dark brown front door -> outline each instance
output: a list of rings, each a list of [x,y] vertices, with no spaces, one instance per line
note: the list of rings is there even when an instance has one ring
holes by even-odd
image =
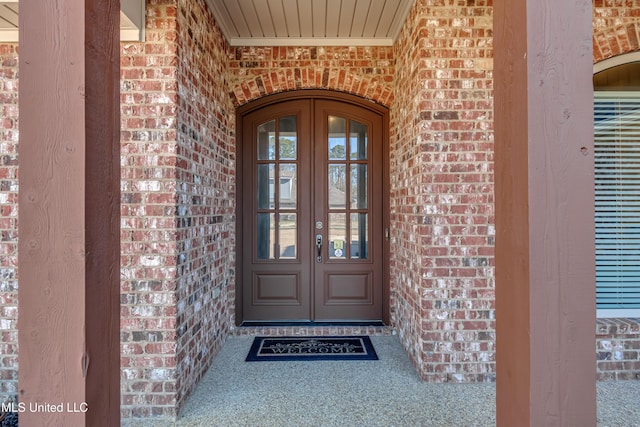
[[[243,167],[243,317],[245,321],[349,321],[382,320],[383,316],[383,217],[382,116],[374,111],[341,101],[317,99],[298,99],[270,105],[247,114],[242,119]]]

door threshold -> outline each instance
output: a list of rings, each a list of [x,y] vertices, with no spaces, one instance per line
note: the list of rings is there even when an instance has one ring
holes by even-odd
[[[334,326],[353,327],[361,327],[372,326],[374,327],[387,326],[381,321],[372,320],[374,321],[322,321],[318,322],[314,321],[243,321],[239,326],[240,328],[245,327],[330,327]]]

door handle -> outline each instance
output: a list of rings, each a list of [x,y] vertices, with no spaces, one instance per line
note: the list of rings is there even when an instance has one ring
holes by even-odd
[[[316,262],[321,263],[322,261],[322,253],[323,237],[321,234],[317,234],[316,237],[317,259],[316,257]]]

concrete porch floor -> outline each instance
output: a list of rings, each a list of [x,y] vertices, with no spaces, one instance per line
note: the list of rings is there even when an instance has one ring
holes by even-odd
[[[122,423],[133,426],[178,426],[182,427],[213,426],[395,426],[401,427],[426,426],[441,427],[452,426],[495,426],[495,383],[467,384],[437,384],[421,382],[406,355],[397,336],[371,336],[379,361],[337,362],[324,361],[304,362],[243,362],[254,337],[247,336],[231,336],[227,341],[193,395],[189,399],[176,422]],[[640,426],[640,381],[598,382],[598,426],[617,427]]]

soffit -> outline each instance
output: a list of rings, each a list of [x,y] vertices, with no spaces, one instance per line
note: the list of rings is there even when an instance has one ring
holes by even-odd
[[[144,41],[144,23],[145,9],[144,0],[121,0],[120,25],[120,35],[122,41]],[[19,1],[16,0],[0,2],[0,42],[18,42]]]
[[[267,46],[288,45],[316,46],[323,45],[362,45],[373,46],[378,45],[391,46],[398,35],[415,0],[206,0],[210,7],[222,31],[232,46],[250,46],[263,45]]]

